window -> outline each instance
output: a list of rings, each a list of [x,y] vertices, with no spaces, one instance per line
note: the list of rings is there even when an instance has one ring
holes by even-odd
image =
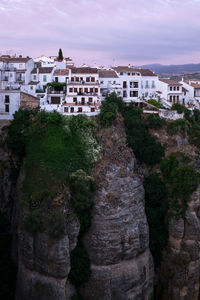
[[[72,93],[73,92],[73,88],[69,88],[69,92]]]
[[[98,88],[95,88],[95,93],[98,93]]]
[[[130,91],[130,97],[138,97],[138,91]]]
[[[93,107],[89,110],[91,110],[91,112],[95,112],[95,108]]]
[[[174,85],[174,91],[176,91],[176,87]]]
[[[68,113],[68,107],[64,107],[64,112],[67,113]]]
[[[170,91],[172,91],[172,86],[170,86]]]
[[[127,88],[127,82],[125,81],[123,81],[123,88]]]
[[[9,113],[9,104],[5,104],[5,112]]]
[[[155,81],[152,81],[152,88],[155,88]]]
[[[10,100],[9,95],[5,95],[5,103],[10,103]]]
[[[84,104],[85,104],[85,98],[83,96],[81,99],[81,103]]]
[[[76,77],[76,82],[79,82],[79,77]]]
[[[91,82],[95,82],[95,77],[91,77]]]
[[[177,91],[179,91],[179,85],[177,88]]]
[[[60,97],[51,97],[51,104],[60,104]]]
[[[132,74],[128,73],[128,77],[129,76]]]
[[[74,82],[74,77],[71,77],[71,81]]]
[[[170,94],[170,102],[172,102],[172,96]]]
[[[86,82],[90,82],[90,77],[86,77]]]
[[[177,103],[179,103],[179,96],[177,96]]]
[[[85,88],[85,93],[88,93],[88,88]]]
[[[33,75],[33,80],[37,80],[37,76],[35,75]]]
[[[126,98],[127,96],[127,92],[125,91],[123,91],[123,97]]]
[[[73,100],[73,102],[77,102],[77,97],[74,97]]]
[[[55,77],[55,82],[59,82],[58,77]]]
[[[11,79],[13,76],[13,74],[11,72],[10,75]]]
[[[30,86],[30,89],[33,90],[33,86]]]
[[[123,75],[123,72],[120,72],[120,75]]]
[[[82,112],[82,107],[78,107],[78,112]]]
[[[74,107],[71,107],[71,113],[75,112],[74,111]]]
[[[173,96],[173,102],[175,102],[176,98],[176,96]]]
[[[138,88],[138,82],[134,82],[134,84],[133,82],[134,88]]]
[[[105,81],[101,81],[100,84],[103,84],[104,82]]]
[[[90,93],[93,93],[93,88],[90,88]]]
[[[78,91],[78,89],[76,88],[74,88],[74,92],[77,93]]]
[[[43,75],[43,81],[46,82],[47,80],[47,75]]]
[[[93,99],[92,97],[89,97],[88,100],[90,103],[94,100]]]

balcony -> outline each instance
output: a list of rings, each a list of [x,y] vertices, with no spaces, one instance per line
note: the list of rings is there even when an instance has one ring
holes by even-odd
[[[90,82],[82,81],[84,80],[80,81],[76,82],[78,81],[68,81],[67,84],[68,86],[81,85],[99,85],[99,81]]]
[[[17,70],[15,67],[9,66],[4,66],[2,69],[2,71],[7,71],[10,72],[8,71],[13,72]]]

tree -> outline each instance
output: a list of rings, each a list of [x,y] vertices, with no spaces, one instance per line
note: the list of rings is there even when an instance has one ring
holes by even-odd
[[[62,61],[63,60],[63,56],[62,49],[59,49],[58,58],[59,61]]]

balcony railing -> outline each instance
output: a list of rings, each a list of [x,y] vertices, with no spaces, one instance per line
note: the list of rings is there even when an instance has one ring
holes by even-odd
[[[89,82],[83,80],[81,81],[76,82],[78,81],[69,81],[68,80],[67,85],[99,85],[99,81]]]

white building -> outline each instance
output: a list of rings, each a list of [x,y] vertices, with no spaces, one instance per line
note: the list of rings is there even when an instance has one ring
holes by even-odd
[[[31,73],[34,67],[34,63],[32,59],[28,57],[25,57],[27,58],[21,56],[19,57],[1,56],[0,59],[0,88],[3,89],[19,89],[23,85],[27,85],[31,80]]]
[[[112,68],[117,72],[117,73],[119,77],[121,80],[122,90],[122,94],[123,100],[127,103],[134,101],[135,102],[141,102],[142,100],[151,98],[155,97],[156,93],[156,89],[158,80],[158,76],[154,74],[154,73],[147,69],[139,69],[133,68],[129,66],[120,66]]]
[[[193,79],[185,80],[184,82],[183,78],[181,82],[180,82],[183,86],[186,91],[187,89],[187,93],[185,95],[186,103],[192,104],[196,106],[196,108],[200,109],[200,80],[198,79]]]
[[[98,69],[94,68],[84,67],[79,68],[71,68],[71,76],[67,83],[67,90],[66,97],[64,103],[64,113],[91,113],[95,114],[99,109],[101,102],[100,95],[100,91],[99,76]]]
[[[38,98],[20,91],[21,90],[7,90],[3,89],[5,90],[0,90],[0,120],[9,120],[13,119],[13,116],[15,112],[19,110],[19,108],[24,109],[39,109],[39,106],[40,102]]]
[[[170,78],[160,78],[158,82],[158,84],[157,89],[158,87],[157,93],[159,96],[160,100],[163,105],[167,107],[171,107],[173,103],[174,103],[186,104],[186,100],[185,102],[186,96],[183,94],[188,92],[184,89],[183,91],[183,87],[182,84],[177,81],[169,79]]]
[[[115,92],[118,96],[122,96],[122,84],[121,80],[117,74],[114,70],[100,69],[98,71],[99,75],[100,87],[100,91],[102,99],[103,99],[108,95],[113,92]]]

